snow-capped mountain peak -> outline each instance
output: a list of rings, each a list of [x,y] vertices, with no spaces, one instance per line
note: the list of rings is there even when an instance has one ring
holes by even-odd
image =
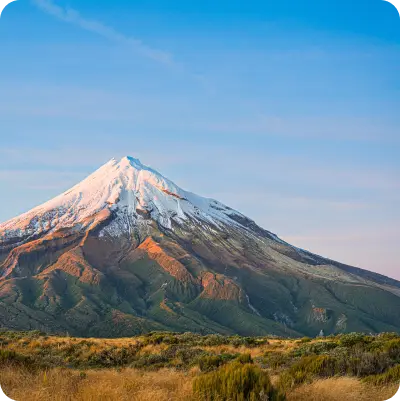
[[[26,330],[33,328],[55,332],[72,332],[80,336],[127,336],[153,330],[214,332],[259,335],[274,333],[278,335],[314,335],[321,331],[335,333],[359,327],[361,331],[394,331],[400,329],[400,318],[396,311],[400,309],[400,283],[389,278],[341,264],[293,247],[257,225],[254,221],[214,200],[201,197],[183,190],[161,174],[130,156],[119,160],[112,159],[76,186],[42,205],[0,226],[0,321],[2,327]],[[379,309],[373,300],[379,298]]]
[[[214,200],[201,197],[183,190],[171,181],[153,169],[143,164],[139,160],[132,157],[126,156],[120,160],[112,159],[81,182],[66,192],[18,217],[0,225],[0,242],[9,242],[18,243],[45,234],[51,233],[61,229],[72,228],[79,230],[85,229],[112,213],[125,221],[128,230],[139,221],[150,218],[165,228],[172,229],[173,222],[179,224],[188,219],[192,221],[205,222],[217,225],[221,222],[232,224],[238,224],[232,216],[242,216],[241,214]],[[116,235],[123,228],[111,230]]]

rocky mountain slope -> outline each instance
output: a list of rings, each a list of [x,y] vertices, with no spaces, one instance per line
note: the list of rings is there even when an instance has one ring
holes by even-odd
[[[291,246],[240,213],[214,200],[204,198],[183,190],[154,170],[142,164],[136,159],[126,157],[119,161],[113,159],[72,189],[27,213],[0,225],[0,327],[14,329],[32,329],[83,336],[126,336],[154,330],[216,332],[225,334],[256,335],[273,334],[291,336],[356,331],[374,332],[387,331],[400,331],[400,282],[374,273],[344,265]]]

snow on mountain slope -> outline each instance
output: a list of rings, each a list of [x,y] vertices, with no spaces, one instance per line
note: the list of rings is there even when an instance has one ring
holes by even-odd
[[[40,238],[51,238],[51,234],[65,230],[82,235],[102,223],[99,237],[125,238],[129,241],[138,234],[139,238],[145,238],[149,231],[149,225],[153,221],[166,230],[174,231],[174,227],[179,226],[192,233],[199,232],[221,239],[221,233],[228,238],[249,238],[255,246],[272,247],[267,253],[278,252],[280,259],[286,257],[291,268],[326,278],[337,272],[336,263],[293,246],[279,239],[275,234],[263,229],[247,217],[215,200],[202,197],[185,191],[153,169],[144,165],[137,159],[126,156],[119,161],[112,159],[77,185],[62,194],[22,215],[0,225],[0,251],[5,252]],[[360,282],[360,273],[344,272],[340,266],[340,274],[343,279]],[[328,269],[320,269],[319,265],[328,265]],[[387,284],[386,278],[382,283]]]
[[[130,157],[125,157],[119,161],[112,159],[91,175],[68,191],[20,216],[0,225],[0,242],[17,244],[33,238],[67,228],[82,230],[89,228],[98,221],[100,212],[107,210],[124,216],[128,230],[146,214],[165,228],[172,229],[172,221],[180,224],[189,219],[193,221],[210,223],[217,226],[221,223],[233,225],[241,225],[237,222],[246,217],[214,200],[201,197],[183,190],[156,171],[144,165],[137,159]],[[117,236],[119,230],[110,228],[109,233]]]
[[[66,331],[86,336],[127,336],[153,330],[192,331],[263,335],[270,332],[279,335],[317,335],[322,329],[326,334],[341,331],[400,331],[400,283],[383,276],[341,264],[297,248],[281,240],[245,216],[214,200],[201,197],[186,191],[136,159],[126,157],[118,161],[113,159],[80,183],[54,199],[20,216],[0,225],[0,326],[19,330],[36,329],[53,332]]]

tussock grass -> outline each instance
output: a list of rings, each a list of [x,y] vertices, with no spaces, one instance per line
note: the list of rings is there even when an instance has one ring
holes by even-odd
[[[366,377],[364,380],[364,382],[375,385],[376,386],[384,386],[388,384],[397,383],[395,384],[400,383],[400,364],[389,369],[384,373],[378,375],[374,375]]]
[[[111,369],[101,370],[91,370],[84,373],[78,371],[62,369],[52,369],[36,374],[32,374],[15,366],[1,370],[1,384],[6,395],[17,401],[131,401],[167,401],[171,400],[182,401],[194,400],[192,393],[192,376],[183,373],[169,370],[164,370],[157,372],[142,372],[132,369],[124,369],[119,372]]]
[[[17,401],[146,401],[201,401],[201,399],[192,392],[193,381],[200,373],[194,370],[187,373],[173,371],[164,369],[157,372],[144,372],[131,369],[124,369],[120,371],[113,369],[93,370],[83,373],[75,370],[55,369],[33,374],[19,367],[1,368],[1,385],[6,394],[11,398]],[[302,385],[287,393],[287,401],[384,401],[390,399],[396,392],[399,386],[395,384],[379,387],[367,385],[354,378],[333,378],[325,380],[317,380],[310,384]]]
[[[50,336],[37,332],[0,332],[0,383],[10,397],[18,401],[55,400],[152,400],[217,400],[254,401],[262,393],[273,392],[268,397],[286,393],[288,400],[364,400],[384,401],[387,393],[394,393],[400,381],[400,335],[388,333],[374,336],[354,333],[315,339],[302,339],[258,338],[212,335],[203,336],[190,333],[152,333],[134,338],[114,339],[75,338]],[[329,393],[327,389],[330,384],[343,385],[344,389]],[[345,396],[340,392],[346,392],[354,383],[354,390]],[[239,391],[244,382],[247,393]],[[208,392],[199,391],[208,386]]]
[[[395,385],[380,388],[363,385],[358,379],[343,377],[345,378],[335,378],[324,380],[317,380],[310,384],[300,386],[287,394],[287,401],[386,401],[394,396],[399,387]]]

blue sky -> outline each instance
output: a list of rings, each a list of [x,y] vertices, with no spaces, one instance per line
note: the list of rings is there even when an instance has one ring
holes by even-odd
[[[331,1],[318,0],[297,1],[190,1],[156,0],[150,1],[20,0],[6,7],[0,21],[0,221],[5,221],[60,193],[79,181],[109,159],[129,154],[152,166],[184,188],[219,200],[239,210],[293,244],[334,259],[399,278],[400,189],[400,16],[391,4],[379,0]]]

